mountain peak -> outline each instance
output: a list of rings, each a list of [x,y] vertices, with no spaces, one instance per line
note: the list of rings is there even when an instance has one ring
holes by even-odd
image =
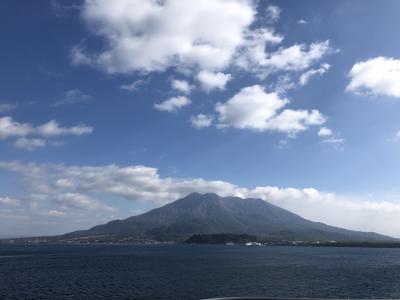
[[[193,197],[200,198],[205,198],[203,197],[212,198],[222,198],[222,197],[215,193],[203,193],[197,192],[193,192],[184,197],[182,198],[195,198]]]

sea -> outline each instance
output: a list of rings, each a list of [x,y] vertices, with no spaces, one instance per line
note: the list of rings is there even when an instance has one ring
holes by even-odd
[[[0,246],[0,299],[200,299],[216,297],[253,296],[302,298],[306,297],[319,298],[400,298],[400,249],[315,247],[267,246],[184,245],[88,245],[12,245]]]

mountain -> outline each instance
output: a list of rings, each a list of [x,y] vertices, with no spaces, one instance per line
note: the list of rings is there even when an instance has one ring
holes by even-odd
[[[123,220],[115,220],[103,225],[99,225],[87,230],[73,232],[65,235],[66,238],[106,236],[122,236],[147,239],[181,241],[195,234],[229,233],[236,234],[247,234],[257,236],[264,239],[277,240],[338,241],[395,241],[392,238],[371,232],[352,231],[331,226],[318,222],[309,221],[287,210],[278,207],[260,199],[249,198],[245,199],[234,197],[221,197],[216,194],[210,193],[205,194],[193,193],[185,197],[159,208],[150,211],[144,214],[127,218]]]

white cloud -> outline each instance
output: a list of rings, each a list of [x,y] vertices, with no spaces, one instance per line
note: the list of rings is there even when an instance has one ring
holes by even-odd
[[[10,116],[6,116],[4,117],[0,117],[0,139],[5,139],[11,137],[25,136],[28,135],[34,131],[33,127],[29,124],[25,123],[25,124],[14,121],[13,120]]]
[[[254,66],[258,66],[264,63],[267,59],[268,54],[267,54],[265,49],[267,45],[275,45],[281,43],[284,38],[280,35],[276,34],[271,28],[259,28],[246,32],[246,41],[243,45],[238,48],[235,58],[235,64],[240,67],[251,72],[253,71]],[[256,71],[259,72],[258,68]]]
[[[332,134],[332,130],[326,127],[321,127],[318,133],[319,136],[324,137],[331,136]]]
[[[267,52],[265,47],[269,44],[278,44],[283,40],[282,36],[276,34],[269,29],[265,29],[261,28],[253,31],[246,41],[246,43],[238,52],[235,62],[237,66],[248,72],[255,73],[259,78],[264,79],[270,74],[280,72],[286,72],[285,76],[290,72],[299,72],[311,68],[314,64],[318,62],[327,55],[339,51],[331,48],[329,40],[313,43],[308,46],[305,44],[296,44],[286,48],[282,47],[273,52]]]
[[[8,103],[0,103],[0,113],[6,113],[14,110],[18,107],[17,106],[16,104]]]
[[[225,103],[217,103],[215,109],[219,114],[218,121],[220,127],[232,127],[242,129],[252,129],[260,131],[265,131],[269,130],[294,134],[304,130],[313,125],[320,125],[324,123],[325,119],[318,110],[309,111],[303,110],[296,110],[286,109],[280,112],[278,111],[290,102],[288,99],[281,99],[277,93],[266,93],[264,89],[258,85],[248,87],[245,87]]]
[[[15,142],[15,146],[18,148],[24,149],[27,150],[33,150],[36,148],[40,147],[44,147],[46,146],[46,142],[44,139],[36,138],[30,138],[20,137],[22,138],[18,138]]]
[[[238,128],[250,128],[263,130],[266,126],[267,121],[276,115],[277,110],[289,103],[289,100],[285,99],[280,99],[276,93],[267,94],[262,87],[258,85],[253,85],[255,86],[246,87],[241,90],[224,104],[220,103],[216,104],[216,111],[220,114],[218,120],[222,126],[230,126]]]
[[[195,116],[192,116],[190,119],[193,127],[199,129],[211,126],[212,123],[214,118],[212,115],[199,114]]]
[[[57,201],[61,203],[64,207],[65,206],[78,209],[91,210],[96,210],[115,211],[115,208],[108,206],[97,200],[93,199],[86,195],[84,195],[77,193],[64,193],[66,194],[61,194],[57,196]]]
[[[82,15],[92,33],[102,38],[106,46],[103,52],[86,55],[82,45],[77,45],[71,50],[73,64],[83,64],[96,65],[111,73],[130,73],[139,71],[164,71],[169,68],[216,71],[223,71],[233,63],[242,67],[249,71],[254,71],[250,65],[255,64],[263,67],[265,72],[281,70],[304,70],[333,50],[329,45],[329,41],[313,43],[308,47],[304,44],[296,44],[288,48],[282,48],[270,54],[264,52],[267,44],[278,44],[283,40],[282,36],[275,34],[273,29],[260,27],[251,28],[257,14],[256,1],[248,0],[206,0],[193,3],[183,0],[154,1],[148,0],[123,0],[119,1],[95,0],[86,0],[83,6]],[[266,22],[273,23],[279,19],[281,11],[277,6],[269,5],[266,10]]]
[[[304,44],[296,44],[290,47],[286,48],[282,48],[270,54],[270,56],[264,60],[260,61],[260,65],[271,68],[273,70],[298,71],[304,70],[310,67],[314,63],[318,61],[327,54],[334,52],[334,50],[330,47],[329,40],[323,42],[313,43],[308,47]]]
[[[316,75],[322,75],[329,71],[330,67],[330,65],[326,63],[322,63],[324,64],[321,64],[320,68],[316,69],[310,69],[305,72],[300,76],[299,83],[302,86],[306,85],[310,79],[312,77]]]
[[[253,22],[256,11],[251,0],[234,0],[230,1],[222,0],[189,1],[171,0],[167,1],[131,0],[112,1],[104,0],[87,0],[83,5],[82,16],[93,33],[103,38],[107,49],[101,53],[85,54],[81,46],[75,47],[72,51],[73,62],[95,64],[101,67],[109,73],[130,73],[136,71],[162,71],[170,67],[185,65],[190,67],[197,66],[203,69],[219,69],[227,66],[237,46],[243,42],[243,34],[247,27]]]
[[[268,47],[280,44],[284,38],[281,34],[276,33],[274,28],[262,27],[258,21],[266,21],[272,24],[280,18],[281,11],[278,6],[270,5],[266,8],[265,16],[257,15],[257,1],[249,0],[207,0],[190,3],[185,0],[154,1],[150,0],[123,0],[119,1],[95,0],[85,0],[82,9],[82,17],[93,35],[101,39],[105,44],[97,54],[84,49],[84,42],[72,48],[72,59],[74,64],[89,64],[111,74],[120,73],[129,74],[133,73],[146,74],[153,72],[164,72],[171,68],[188,78],[184,80],[171,79],[171,89],[188,96],[194,87],[188,83],[194,81],[206,92],[224,89],[233,76],[229,73],[235,71],[253,73],[260,79],[264,79],[273,72],[282,80],[272,85],[278,94],[284,94],[290,89],[306,84],[311,77],[326,72],[329,68],[329,64],[322,64],[319,68],[315,66],[327,55],[336,51],[330,45],[329,39],[309,44],[302,43],[269,51]],[[323,124],[324,118],[318,111],[298,110],[286,110],[279,113],[274,110],[275,117],[271,120],[248,117],[263,125],[250,125],[245,127],[260,130],[270,130],[283,131],[291,134],[304,130],[311,125]],[[176,96],[154,105],[155,109],[173,112],[190,103],[186,96]],[[127,90],[136,90],[139,81],[120,87]],[[223,120],[230,117],[220,112],[220,127],[232,125],[225,124]],[[224,104],[219,104],[218,109],[224,110]],[[303,72],[299,84],[297,78]]]
[[[101,166],[77,166],[55,165],[23,164],[16,162],[1,162],[0,168],[6,169],[19,173],[27,184],[29,193],[45,192],[47,201],[55,200],[46,211],[53,210],[66,211],[61,208],[85,211],[109,211],[109,205],[94,199],[88,194],[95,193],[105,198],[120,197],[134,201],[148,201],[156,205],[165,204],[184,196],[192,192],[214,192],[224,196],[259,197],[271,203],[292,211],[310,220],[324,222],[331,225],[352,229],[366,231],[374,231],[400,237],[400,225],[398,221],[400,217],[400,201],[361,200],[353,197],[348,197],[320,191],[313,188],[306,188],[302,189],[261,186],[251,189],[243,187],[224,181],[210,181],[199,178],[191,179],[182,179],[160,176],[158,169],[141,166],[129,166],[123,167],[115,165]],[[67,187],[59,188],[56,183],[61,178],[67,180],[72,184]],[[87,214],[82,217],[87,218]]]
[[[50,121],[37,127],[36,130],[37,133],[43,136],[49,136],[70,135],[74,135],[79,136],[89,134],[93,132],[93,127],[82,124],[70,127],[63,127],[59,125],[57,121],[53,120]]]
[[[79,136],[92,133],[93,127],[82,124],[70,127],[61,127],[54,119],[48,122],[36,127],[28,123],[20,123],[13,120],[9,115],[4,117],[0,117],[0,140],[11,138],[17,138],[14,145],[19,148],[29,150],[33,150],[39,147],[45,147],[48,143],[42,138],[38,138],[37,136],[48,138],[51,137],[66,135],[72,135]],[[52,145],[60,145],[60,142],[53,142]]]
[[[85,94],[78,89],[70,89],[72,90],[67,90],[62,97],[51,105],[51,106],[55,107],[72,104],[76,104],[89,102],[92,98],[92,96],[87,94]]]
[[[322,143],[326,144],[330,144],[333,145],[334,149],[341,152],[342,150],[343,152],[344,148],[345,139],[339,137],[334,134],[331,129],[330,129],[326,127],[321,127],[319,131],[318,132],[318,137],[319,135],[322,139]]]
[[[266,8],[266,14],[268,19],[270,23],[273,23],[279,20],[281,12],[281,10],[278,6],[270,5]]]
[[[179,96],[175,97],[172,97],[160,103],[155,103],[154,108],[161,111],[174,112],[178,111],[180,109],[185,106],[189,105],[191,102],[191,100],[184,96]]]
[[[350,82],[346,88],[346,91],[358,94],[367,94],[383,96],[400,97],[400,59],[396,59],[388,57],[377,57],[354,64],[349,73]]]
[[[317,75],[322,75],[326,73],[330,68],[330,64],[324,63],[318,68],[313,68],[309,69],[300,75],[298,82],[293,73],[285,73],[282,75],[277,76],[277,78],[269,87],[278,93],[283,95],[287,93],[288,91],[298,87],[299,86],[305,86],[309,81],[313,77]]]
[[[232,187],[234,185],[220,181],[206,181],[202,179],[192,179],[184,180],[169,178],[161,178],[157,169],[143,166],[134,166],[120,167],[116,165],[98,166],[87,166],[43,165],[31,163],[29,164],[24,164],[17,162],[0,162],[0,169],[5,169],[19,173],[24,177],[31,194],[45,194],[47,199],[57,199],[58,204],[59,195],[70,194],[77,194],[87,195],[90,193],[102,194],[112,196],[117,196],[131,200],[146,201],[152,201],[160,203],[165,203],[193,191],[193,187],[196,186],[196,191],[208,192],[208,190],[217,191],[224,194],[225,189]]]
[[[276,92],[281,95],[285,95],[288,91],[293,89],[297,87],[297,85],[294,81],[294,79],[288,74],[283,74],[285,75],[278,76],[276,81],[272,84],[271,83],[270,89],[275,91]]]
[[[264,79],[271,73],[280,72],[278,77],[287,79],[274,84],[277,93],[282,94],[298,86],[297,78],[291,77],[290,73],[306,72],[300,77],[300,84],[304,85],[312,76],[326,72],[330,66],[326,63],[317,68],[313,66],[326,56],[336,51],[330,45],[329,40],[306,44],[296,44],[273,51],[269,51],[268,46],[276,46],[284,40],[283,36],[270,27],[261,27],[266,22],[272,24],[280,18],[281,10],[278,6],[270,5],[266,8],[264,16],[257,13],[258,1],[248,0],[208,0],[191,2],[184,0],[153,1],[149,0],[122,0],[118,1],[96,0],[85,0],[81,12],[82,17],[92,34],[104,42],[103,50],[95,53],[85,48],[84,42],[77,45],[71,51],[73,63],[91,65],[111,74],[120,73],[129,74],[133,73],[146,74],[153,72],[164,72],[171,68],[188,78],[184,80],[171,79],[171,89],[189,96],[194,87],[188,83],[194,81],[206,92],[224,89],[233,76],[229,73],[235,71],[253,73],[260,79]],[[309,120],[318,119],[322,123],[323,117],[316,111],[295,111],[287,110],[263,127],[268,127],[272,130],[298,132],[310,126]],[[178,96],[153,105],[156,109],[173,112],[190,103],[188,97]],[[130,91],[136,90],[141,81],[120,87]],[[220,119],[226,118],[220,114]]]
[[[343,143],[345,140],[343,138],[339,138],[333,137],[331,138],[330,138],[323,140],[324,143],[337,144]]]
[[[19,206],[20,204],[20,200],[14,198],[8,197],[4,197],[0,196],[0,205],[15,206]]]
[[[136,91],[142,86],[148,82],[148,80],[139,79],[129,84],[121,85],[120,88],[124,90],[130,91],[131,92]]]
[[[305,110],[298,110],[286,109],[270,120],[266,124],[266,129],[278,131],[287,133],[292,136],[299,132],[306,130],[309,126],[316,126],[325,123],[326,119],[318,110],[313,110],[309,111]]]
[[[297,21],[297,24],[304,25],[308,23],[306,20],[302,19],[301,19]]]
[[[204,90],[208,92],[216,89],[223,90],[228,81],[232,78],[231,74],[225,74],[221,72],[216,72],[202,71],[200,72],[199,72],[196,78],[199,82],[201,86]]]
[[[172,89],[188,95],[191,93],[192,87],[187,81],[183,80],[172,79],[171,81],[171,85]]]
[[[37,127],[32,126],[31,124],[25,123],[21,123],[14,121],[9,115],[4,117],[0,117],[0,139],[3,139],[11,137],[24,137],[30,135],[52,136],[67,135],[80,135],[89,134],[93,132],[93,127],[87,126],[82,124],[70,127],[60,127],[56,120],[52,120]]]

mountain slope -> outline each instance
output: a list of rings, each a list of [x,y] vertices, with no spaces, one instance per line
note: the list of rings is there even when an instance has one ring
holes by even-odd
[[[278,240],[306,240],[313,241],[317,240],[324,241],[330,240],[343,241],[391,241],[390,237],[385,236],[374,233],[361,232],[342,229],[317,222],[311,222],[287,210],[278,207],[260,199],[244,199],[236,197],[221,197],[215,194],[205,194],[193,193],[181,199],[141,215],[131,217],[124,220],[115,220],[103,225],[96,226],[88,230],[74,232],[66,235],[66,237],[95,236],[108,235],[131,236],[139,238],[149,238],[161,240],[183,240],[194,234],[231,233],[256,235],[262,238]]]

